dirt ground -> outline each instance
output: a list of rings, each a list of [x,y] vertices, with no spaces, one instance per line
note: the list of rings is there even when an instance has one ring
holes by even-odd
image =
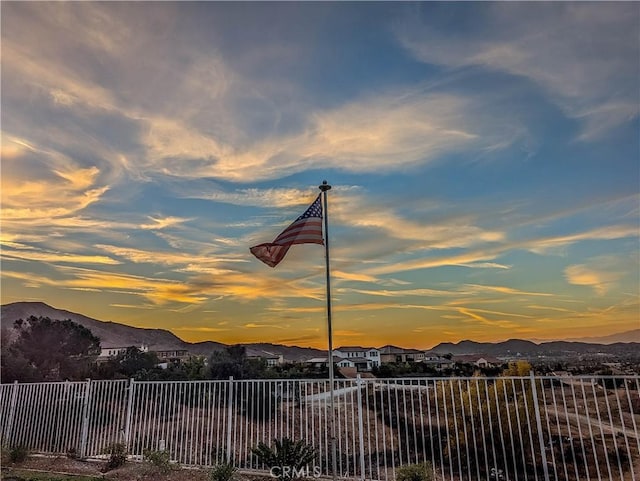
[[[2,465],[3,478],[9,477],[12,470],[32,470],[36,472],[46,472],[54,474],[79,475],[101,478],[106,480],[131,481],[208,481],[210,469],[200,469],[194,468],[178,467],[167,473],[163,473],[157,468],[147,463],[132,461],[128,462],[122,467],[103,473],[106,461],[88,460],[84,461],[63,457],[30,456],[26,461],[16,464]],[[274,481],[271,477],[262,473],[238,472],[234,476],[233,481]]]

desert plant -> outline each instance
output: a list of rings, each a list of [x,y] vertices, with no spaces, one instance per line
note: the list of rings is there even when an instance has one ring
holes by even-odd
[[[143,450],[143,456],[144,460],[152,465],[160,472],[165,474],[175,469],[179,469],[179,465],[171,463],[170,459],[170,455],[169,451],[163,450],[157,451],[147,450]]]
[[[279,440],[275,438],[273,447],[268,446],[264,443],[260,442],[256,447],[252,449],[252,453],[257,457],[258,462],[268,466],[271,470],[272,475],[276,477],[282,481],[286,481],[299,478],[304,473],[304,469],[316,458],[316,449],[302,440],[294,441],[286,437]]]
[[[424,462],[426,463],[405,465],[398,468],[396,472],[396,481],[434,481],[434,475],[432,466],[430,462]]]
[[[233,477],[237,471],[237,468],[231,464],[225,463],[215,465],[209,473],[209,481],[231,481]]]
[[[106,465],[103,470],[105,472],[122,466],[126,463],[127,459],[127,453],[125,444],[121,443],[112,443],[105,449],[104,453],[110,455]]]

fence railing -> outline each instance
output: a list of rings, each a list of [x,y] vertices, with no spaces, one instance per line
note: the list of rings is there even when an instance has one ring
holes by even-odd
[[[24,446],[33,452],[56,454],[72,453],[81,457],[99,457],[111,443],[125,443],[130,455],[141,456],[145,450],[167,450],[173,460],[185,465],[209,466],[228,461],[242,469],[264,469],[250,452],[256,444],[286,437],[304,440],[318,448],[316,464],[323,474],[331,475],[331,415],[336,419],[337,468],[339,477],[393,480],[398,466],[429,461],[437,479],[455,480],[640,480],[640,376],[531,377],[383,379],[336,380],[334,386],[334,412],[330,410],[329,381],[316,380],[174,381],[168,382],[121,380],[0,385],[0,434],[5,444]]]

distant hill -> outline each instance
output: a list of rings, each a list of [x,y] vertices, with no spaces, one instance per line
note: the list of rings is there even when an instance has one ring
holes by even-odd
[[[91,330],[94,335],[100,338],[102,347],[118,347],[147,345],[151,350],[166,350],[177,349],[186,350],[195,355],[209,356],[212,352],[224,349],[226,344],[213,341],[191,343],[184,341],[169,331],[162,329],[139,328],[114,322],[97,320],[80,314],[65,310],[57,309],[41,302],[17,302],[0,306],[0,324],[4,335],[11,337],[14,323],[18,319],[26,319],[31,316],[41,317],[47,317],[60,320],[69,319]],[[260,343],[246,345],[248,355],[261,356],[277,356],[281,355],[287,360],[304,360],[323,355],[326,351],[308,348]]]
[[[618,353],[622,351],[629,351],[640,350],[640,343],[633,342],[605,344],[581,342],[561,341],[544,342],[537,344],[530,341],[514,339],[496,343],[483,343],[466,340],[455,343],[441,343],[430,350],[440,354],[450,353],[454,355],[475,354],[482,354],[494,356],[507,356],[520,355],[524,356],[560,354],[565,353],[590,354],[601,353]]]
[[[54,308],[42,302],[18,302],[0,306],[0,324],[3,329],[12,329],[15,319],[26,319],[31,316],[41,317],[47,317],[60,320],[69,319],[91,330],[93,334],[100,338],[102,347],[118,347],[147,345],[152,349],[164,348],[169,349],[183,349],[186,343],[169,331],[161,329],[150,329],[133,327],[118,323],[98,320],[79,314],[64,310]]]
[[[589,337],[573,339],[574,342],[599,343],[600,344],[626,343],[631,342],[640,343],[640,329],[637,329],[628,331],[607,336],[599,337]]]

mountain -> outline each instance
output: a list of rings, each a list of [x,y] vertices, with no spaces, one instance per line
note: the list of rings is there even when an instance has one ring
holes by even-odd
[[[10,332],[16,319],[26,319],[31,316],[41,317],[48,317],[52,319],[62,320],[69,319],[91,330],[93,334],[100,338],[102,347],[117,347],[146,345],[153,349],[184,349],[186,343],[172,333],[162,329],[150,329],[133,327],[118,323],[98,320],[79,314],[64,310],[54,308],[42,302],[18,302],[0,306],[0,325],[5,332]]]
[[[594,343],[602,344],[625,343],[631,342],[640,343],[640,328],[632,330],[607,336],[599,337],[589,337],[574,339],[573,341],[579,342]]]
[[[190,343],[182,340],[167,330],[140,328],[109,321],[102,321],[69,311],[55,308],[41,302],[18,302],[0,306],[0,325],[2,329],[2,335],[11,337],[14,321],[18,319],[26,319],[31,316],[44,317],[60,320],[69,319],[91,330],[94,335],[100,338],[102,347],[118,347],[146,345],[152,350],[188,350],[191,354],[209,356],[212,352],[224,349],[227,345],[219,342],[209,341]],[[264,343],[245,344],[249,356],[282,356],[287,360],[297,361],[325,355],[325,351],[315,349]]]
[[[530,341],[514,339],[498,343],[484,343],[466,340],[455,343],[441,343],[430,350],[439,353],[450,353],[455,355],[472,354],[481,354],[496,355],[505,353],[522,354],[536,352],[538,345]]]
[[[568,353],[581,354],[586,354],[631,352],[640,350],[640,344],[635,342],[603,344],[582,342],[562,341],[543,342],[538,344],[530,341],[515,339],[497,343],[483,343],[465,340],[457,343],[441,343],[430,350],[436,353],[457,355],[472,354],[479,354],[490,355],[495,357],[520,355],[524,356],[543,355],[560,355]]]

